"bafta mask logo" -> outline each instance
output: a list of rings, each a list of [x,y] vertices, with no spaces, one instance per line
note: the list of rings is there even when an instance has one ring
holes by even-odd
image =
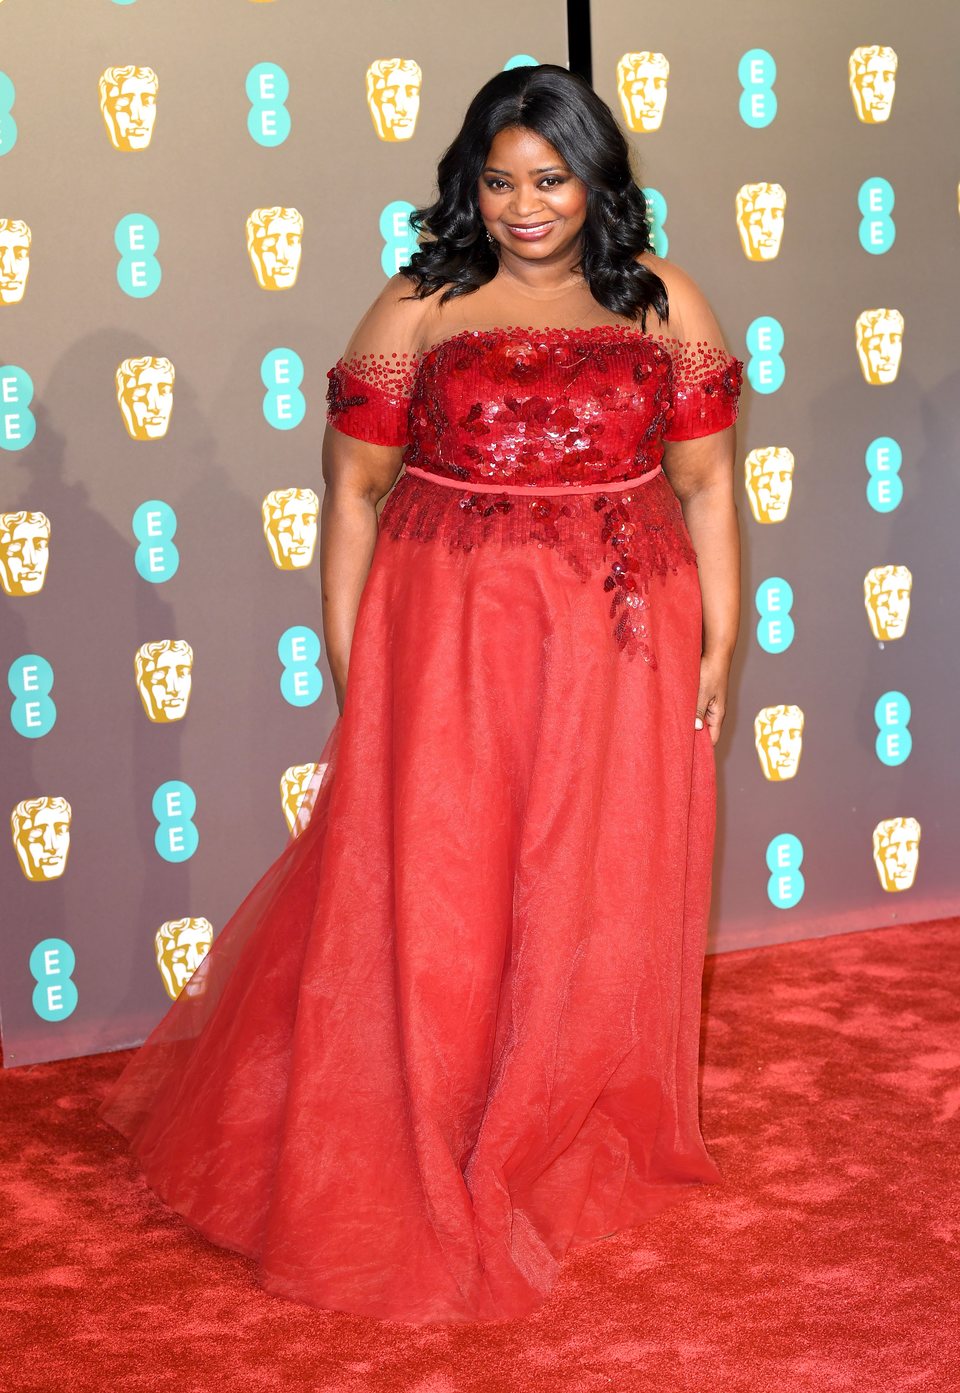
[[[13,845],[23,874],[30,881],[41,882],[60,877],[65,870],[69,849],[71,813],[71,806],[64,797],[32,797],[17,803],[11,815]]]
[[[921,828],[918,820],[912,817],[896,817],[880,821],[873,830],[873,856],[882,888],[886,891],[896,892],[908,889],[913,885],[917,869]]]
[[[864,580],[865,607],[873,636],[882,641],[898,639],[905,633],[910,613],[912,574],[906,566],[886,565],[869,569]]]
[[[638,133],[655,131],[661,127],[666,102],[670,64],[662,53],[643,51],[623,54],[617,65],[617,88],[627,129]]]
[[[856,322],[856,338],[858,355],[864,378],[868,383],[875,385],[887,385],[896,379],[900,363],[904,328],[904,316],[897,309],[877,308],[862,311]]]
[[[416,61],[411,59],[394,58],[375,60],[368,68],[366,74],[366,98],[376,132],[380,139],[387,142],[396,142],[411,139],[414,133],[421,99],[422,73]]]
[[[190,980],[212,945],[214,928],[206,918],[183,918],[164,922],[155,935],[155,949],[158,968],[169,997],[175,1000],[185,988],[187,995],[200,995],[202,984],[194,984],[200,990],[191,990]]]
[[[786,519],[792,495],[792,488],[795,460],[792,453],[787,447],[757,447],[748,453],[745,462],[745,486],[754,519],[762,524],[782,522]]]
[[[24,295],[29,272],[32,235],[31,229],[25,221],[18,219],[0,218],[0,307],[20,302]]]
[[[5,594],[14,597],[22,597],[39,593],[43,587],[49,556],[50,521],[42,512],[18,511],[9,513],[0,513],[0,580]]]
[[[776,782],[792,778],[796,775],[802,749],[804,714],[797,705],[776,705],[760,709],[755,719],[755,744],[765,779]]]
[[[273,207],[254,209],[246,221],[247,249],[259,287],[268,290],[282,290],[291,288],[295,285],[300,264],[303,229],[303,218],[296,208]]]
[[[264,533],[274,564],[280,569],[288,571],[305,568],[311,564],[317,537],[317,523],[320,504],[317,494],[311,489],[287,488],[270,491],[263,500],[262,509]]]
[[[172,410],[175,370],[169,359],[161,357],[137,357],[123,360],[116,370],[116,383],[117,397],[122,417],[129,435],[135,440],[146,441],[162,438],[166,434]]]
[[[856,47],[851,53],[849,61],[849,83],[857,116],[862,123],[875,124],[887,121],[890,115],[894,98],[898,58],[892,47],[878,45]]]
[[[158,77],[152,68],[129,65],[106,68],[99,78],[100,106],[111,142],[117,150],[134,152],[146,149],[150,145],[157,109]]]
[[[149,719],[155,723],[167,723],[181,719],[187,713],[192,679],[193,650],[188,642],[181,640],[164,640],[145,643],[137,651],[135,658],[136,682],[143,706]]]
[[[289,831],[293,833],[299,817],[301,821],[312,812],[312,808],[316,795],[316,787],[311,788],[311,783],[318,770],[316,762],[291,766],[283,772],[280,782],[282,809]]]
[[[748,259],[754,261],[767,261],[776,257],[780,249],[785,218],[786,194],[782,186],[775,183],[751,183],[742,185],[736,194],[736,218],[743,251]]]

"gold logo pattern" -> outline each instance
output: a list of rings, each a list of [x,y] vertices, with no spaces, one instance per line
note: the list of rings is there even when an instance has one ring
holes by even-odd
[[[41,797],[23,799],[16,804],[11,815],[12,839],[18,862],[26,879],[36,882],[44,882],[60,877],[65,870],[69,851],[72,810],[68,800],[59,796]]]
[[[762,708],[755,718],[755,743],[762,771],[767,780],[775,782],[791,779],[796,775],[802,750],[804,714],[799,706],[782,704]]]
[[[736,194],[736,219],[743,252],[748,259],[754,261],[766,261],[776,258],[780,249],[784,225],[786,205],[786,192],[779,183],[751,183],[742,185]]]
[[[779,446],[756,447],[747,454],[745,462],[745,486],[754,519],[761,524],[770,524],[784,521],[788,514],[792,493],[795,464],[794,454],[787,448]]]
[[[910,610],[912,587],[912,572],[904,565],[885,565],[871,568],[867,573],[864,580],[865,607],[873,636],[882,641],[891,641],[902,637],[906,631]]]
[[[422,73],[416,60],[400,58],[388,58],[372,61],[366,72],[366,99],[375,130],[380,140],[387,142],[397,142],[411,139],[415,132],[421,97]]]
[[[100,107],[111,143],[118,151],[139,152],[148,148],[152,137],[157,113],[158,77],[152,68],[128,65],[106,68],[99,78]]]
[[[278,207],[254,209],[246,220],[246,245],[257,282],[261,289],[277,291],[292,288],[296,283],[301,256],[304,221],[297,208]]]
[[[881,886],[887,892],[898,892],[911,888],[914,883],[918,864],[921,829],[918,820],[913,817],[895,817],[879,821],[873,832],[873,855]]]
[[[23,597],[40,593],[43,587],[49,558],[50,522],[43,512],[23,511],[0,513],[0,583],[5,594],[12,597]]]
[[[317,539],[320,500],[313,489],[291,488],[275,489],[267,494],[262,503],[262,512],[264,533],[272,559],[279,569],[288,571],[302,569],[311,564]]]
[[[181,640],[162,640],[143,644],[135,653],[135,676],[143,707],[150,720],[155,723],[166,723],[181,719],[187,714],[192,682],[193,650],[188,642]]]
[[[18,303],[23,299],[29,274],[32,233],[28,224],[20,219],[0,218],[0,307]]]
[[[184,989],[188,995],[200,995],[203,989],[203,981],[190,982],[196,971],[207,954],[213,941],[213,927],[206,918],[182,918],[163,923],[157,931],[154,938],[157,966],[169,997],[175,1000]]]
[[[858,120],[866,124],[876,124],[886,122],[890,116],[894,98],[898,60],[895,51],[890,47],[878,45],[856,47],[849,57],[849,84]]]
[[[670,67],[668,60],[662,53],[649,51],[622,54],[617,66],[617,90],[627,128],[632,132],[645,133],[661,129],[667,96]]]

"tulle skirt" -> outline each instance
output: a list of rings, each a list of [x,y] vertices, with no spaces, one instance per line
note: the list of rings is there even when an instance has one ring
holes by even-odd
[[[244,898],[185,989],[112,1087],[100,1113],[128,1139],[154,1192],[212,1242],[255,1258],[263,1288],[304,1304],[400,1321],[483,1321],[522,1317],[546,1300],[570,1247],[643,1222],[696,1186],[722,1180],[699,1129],[697,1092],[700,998],[715,819],[715,763],[709,731],[694,729],[701,639],[701,598],[695,562],[653,577],[643,611],[647,659],[614,641],[610,590],[538,543],[449,547],[439,538],[390,535],[383,527],[359,606],[344,710],[319,753],[311,816]]]

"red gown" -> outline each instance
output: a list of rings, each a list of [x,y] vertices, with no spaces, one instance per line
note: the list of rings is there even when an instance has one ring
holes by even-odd
[[[569,1247],[640,1223],[690,1190],[722,1179],[699,1131],[697,1090],[700,999],[714,832],[716,766],[708,728],[695,730],[702,605],[695,556],[677,498],[660,467],[664,439],[685,440],[726,428],[736,419],[743,364],[718,344],[683,342],[618,324],[575,329],[510,326],[457,332],[420,355],[399,350],[345,354],[329,372],[328,419],[338,430],[378,444],[405,444],[405,470],[387,499],[356,620],[344,708],[318,757],[318,771],[291,840],[223,927],[203,963],[101,1103],[101,1115],[126,1136],[152,1189],[212,1242],[255,1258],[267,1291],[313,1306],[402,1321],[482,1321],[523,1316],[546,1300]]]

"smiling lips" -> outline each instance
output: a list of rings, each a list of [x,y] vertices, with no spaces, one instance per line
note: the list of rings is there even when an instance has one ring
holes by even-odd
[[[554,224],[555,219],[540,223],[528,225],[516,225],[506,224],[509,232],[522,240],[536,240],[546,235]]]

